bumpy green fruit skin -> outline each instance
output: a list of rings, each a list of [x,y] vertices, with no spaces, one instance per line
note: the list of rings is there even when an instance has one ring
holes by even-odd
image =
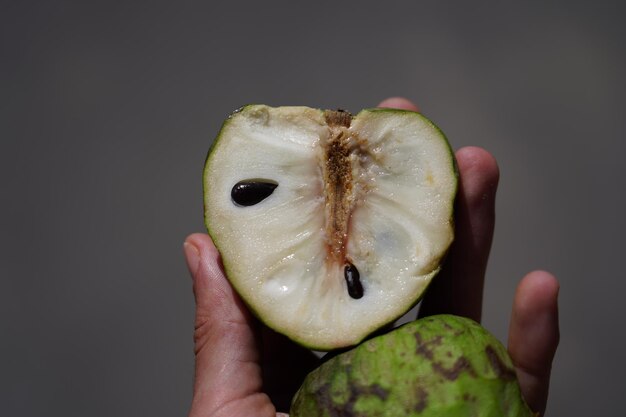
[[[449,315],[441,315],[421,319],[403,326],[385,335],[374,338],[329,360],[309,375],[294,398],[290,412],[290,417],[530,417],[535,416],[522,398],[514,368],[506,350],[499,341],[473,320]]]

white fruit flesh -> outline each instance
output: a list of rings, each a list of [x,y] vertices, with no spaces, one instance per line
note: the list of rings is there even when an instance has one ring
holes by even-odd
[[[271,107],[256,105],[246,107],[227,120],[208,157],[204,177],[206,226],[221,254],[228,277],[248,306],[269,326],[308,347],[325,350],[356,344],[373,331],[399,317],[418,301],[430,281],[439,270],[441,261],[453,238],[452,212],[456,185],[456,174],[452,152],[442,133],[429,121],[417,113],[397,110],[364,110],[343,124],[328,118],[336,113],[301,107]],[[231,190],[239,181],[252,179],[270,180],[278,184],[274,191],[258,204],[242,207],[231,201]],[[347,263],[353,264],[359,272],[363,293],[362,298],[353,298],[349,293],[344,273]]]

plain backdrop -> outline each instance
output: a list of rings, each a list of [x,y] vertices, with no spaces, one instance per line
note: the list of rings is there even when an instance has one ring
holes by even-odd
[[[554,365],[548,416],[623,416],[626,339],[624,253],[626,118],[623,108],[626,92],[626,9],[623,2],[352,1],[317,2],[6,1],[0,7],[0,193],[0,414],[8,416],[182,416],[189,410],[193,374],[193,303],[191,285],[182,256],[182,241],[190,232],[203,231],[201,174],[205,155],[225,116],[246,103],[342,108],[355,112],[396,94],[413,99],[446,133],[454,148],[474,144],[491,150],[501,167],[496,234],[486,284],[483,324],[505,342],[514,287],[526,272],[541,267],[559,276],[562,338]]]

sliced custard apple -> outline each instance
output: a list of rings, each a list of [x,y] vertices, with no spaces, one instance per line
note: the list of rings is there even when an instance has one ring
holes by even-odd
[[[293,400],[289,416],[294,417],[502,417],[536,417],[523,399],[513,364],[504,346],[486,330],[470,319],[449,315],[440,315],[414,321],[384,335],[369,340],[350,350],[332,358],[308,375]]]
[[[205,220],[208,231],[220,252],[227,276],[246,304],[265,324],[301,344],[314,349],[329,350],[356,344],[377,329],[395,320],[417,303],[432,279],[440,269],[442,260],[453,239],[453,207],[457,186],[457,171],[452,151],[442,132],[421,114],[407,110],[366,109],[354,116],[344,111],[327,111],[303,107],[272,107],[251,104],[235,112],[226,120],[208,155],[204,172]]]

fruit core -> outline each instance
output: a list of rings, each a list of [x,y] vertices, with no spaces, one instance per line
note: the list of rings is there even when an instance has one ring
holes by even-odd
[[[356,202],[354,192],[355,188],[353,179],[352,168],[353,155],[359,151],[358,140],[354,133],[349,130],[352,118],[350,113],[340,110],[335,111],[326,110],[324,114],[325,120],[330,130],[330,136],[324,145],[324,156],[322,166],[325,188],[324,193],[325,197],[327,249],[327,257],[326,261],[333,270],[332,266],[343,268],[349,295],[355,299],[361,298],[363,294],[363,288],[360,282],[358,270],[346,256],[346,250],[350,218]]]

